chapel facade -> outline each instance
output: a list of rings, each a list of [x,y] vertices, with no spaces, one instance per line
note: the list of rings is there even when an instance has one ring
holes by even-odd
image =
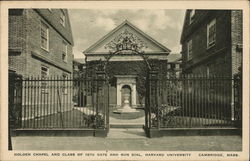
[[[86,77],[91,77],[95,73],[97,65],[101,63],[104,64],[105,72],[108,78],[109,84],[109,103],[111,108],[118,109],[124,108],[128,104],[132,109],[144,107],[144,98],[146,90],[145,82],[148,70],[152,67],[157,71],[158,75],[166,75],[170,69],[168,61],[168,56],[171,51],[166,47],[161,44],[126,20],[118,26],[98,41],[83,52],[85,56],[86,66]],[[87,106],[91,106],[91,96],[87,96]]]

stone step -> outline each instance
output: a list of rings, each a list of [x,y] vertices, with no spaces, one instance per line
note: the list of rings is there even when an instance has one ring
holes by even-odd
[[[116,123],[112,123],[111,125],[110,123],[110,128],[143,128],[143,125],[145,124],[131,123],[123,123],[125,124],[119,123],[114,124]]]

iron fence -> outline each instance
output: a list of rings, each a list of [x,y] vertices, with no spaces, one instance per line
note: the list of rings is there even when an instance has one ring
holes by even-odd
[[[23,78],[19,76],[14,77],[10,76],[9,96],[9,115],[12,119],[16,128],[46,129],[51,128],[108,128],[109,120],[109,86],[104,73],[99,73],[94,78],[50,77],[45,78],[35,77]],[[227,77],[212,76],[208,77],[195,75],[183,75],[178,78],[172,78],[162,77],[159,80],[157,72],[150,71],[146,82],[145,115],[145,129],[154,128],[196,128],[219,127],[230,127],[234,126],[241,127],[242,117],[242,80],[240,76],[231,78]]]
[[[41,78],[43,77],[31,77],[20,79],[15,80],[15,82],[18,82],[20,86],[19,88],[22,94],[21,99],[21,104],[17,121],[16,128],[29,128],[36,129],[41,128],[45,129],[56,128],[106,128],[107,101],[108,99],[106,94],[105,94],[108,89],[105,79],[97,77],[94,79],[78,78],[66,77],[64,78],[60,77],[56,77],[50,76],[52,77]]]
[[[168,78],[164,77],[159,80],[157,76],[149,78],[149,88],[150,114],[149,119],[151,120],[150,124],[150,128],[154,127],[157,128],[189,128],[228,127],[236,126],[236,121],[240,126],[241,118],[242,104],[240,104],[242,95],[238,90],[241,86],[241,80],[238,76],[233,78],[220,76],[212,76],[208,77],[199,75],[183,75],[178,78]],[[238,91],[236,96],[236,91]]]

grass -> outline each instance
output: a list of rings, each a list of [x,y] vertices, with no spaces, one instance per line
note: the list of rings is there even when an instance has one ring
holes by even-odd
[[[68,111],[55,113],[47,115],[34,118],[26,120],[23,120],[22,124],[22,128],[64,128],[85,128],[91,126],[87,124],[86,119],[86,114],[85,114],[78,110],[74,109]]]

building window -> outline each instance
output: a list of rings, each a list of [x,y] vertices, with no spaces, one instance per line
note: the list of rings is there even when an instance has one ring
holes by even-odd
[[[206,66],[206,76],[209,77],[210,75],[210,70],[209,66]]]
[[[63,11],[61,9],[60,18],[60,22],[64,27],[65,25],[65,15]]]
[[[62,60],[65,62],[67,62],[67,43],[64,41],[62,41]]]
[[[25,9],[9,9],[9,15],[18,16],[19,16],[23,15],[23,10]]]
[[[176,66],[174,63],[172,64],[171,65],[171,69],[173,69],[174,70]]]
[[[42,77],[41,85],[41,89],[43,93],[47,93],[48,91],[47,87],[48,85],[47,81],[45,79],[48,77],[49,73],[49,68],[44,66],[42,66],[41,69],[41,79]]]
[[[187,43],[187,60],[191,60],[192,58],[192,40],[189,40]]]
[[[48,51],[49,47],[49,29],[47,25],[45,23],[41,22],[41,48],[42,48]]]
[[[194,18],[195,12],[195,10],[191,10],[190,13],[190,25],[192,23]]]
[[[67,94],[67,88],[66,84],[67,74],[63,73],[62,76],[63,80],[62,81],[62,92],[63,94]]]
[[[216,37],[216,21],[215,19],[211,21],[207,26],[207,48],[209,48],[214,45],[215,45]]]

